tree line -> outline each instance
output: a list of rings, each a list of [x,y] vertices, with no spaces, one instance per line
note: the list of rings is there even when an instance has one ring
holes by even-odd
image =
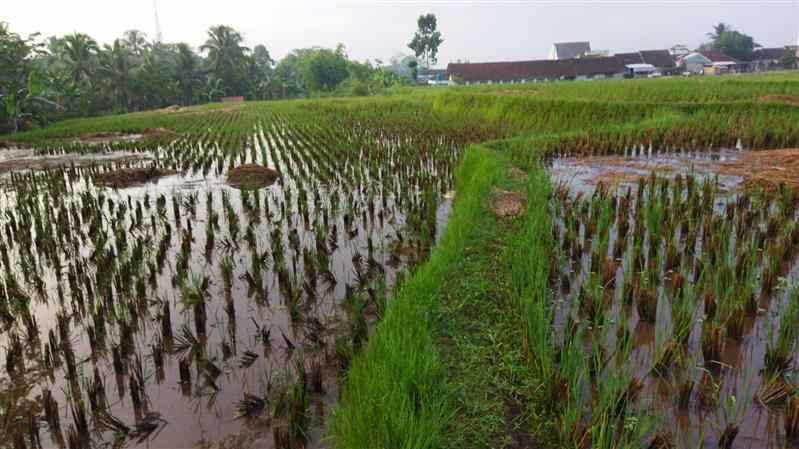
[[[414,56],[395,58],[388,64],[356,61],[349,58],[342,43],[333,49],[317,47],[294,50],[279,61],[274,60],[265,45],[245,46],[243,34],[228,25],[217,25],[208,29],[205,42],[197,50],[185,43],[164,43],[150,39],[141,31],[131,29],[109,44],[101,45],[89,35],[75,32],[66,36],[43,38],[38,33],[26,37],[12,31],[8,23],[0,22],[0,132],[13,132],[66,118],[154,109],[175,105],[185,106],[218,100],[228,96],[242,96],[249,100],[262,100],[307,97],[331,93],[339,95],[370,95],[395,86],[414,83],[417,73],[417,62]],[[440,38],[435,29],[435,18],[424,16],[425,31],[411,48],[425,57],[424,65],[434,62]]]
[[[757,56],[757,50],[760,46],[752,36],[734,29],[732,26],[722,22],[714,26],[712,31],[707,34],[709,41],[704,43],[700,47],[700,51],[710,50],[719,51],[738,60],[746,62],[753,61]],[[780,61],[780,67],[787,69],[793,69],[797,68],[797,61],[796,52],[786,49],[785,53]]]

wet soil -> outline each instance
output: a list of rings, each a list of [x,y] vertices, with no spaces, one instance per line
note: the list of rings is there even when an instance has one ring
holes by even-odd
[[[0,174],[16,171],[40,170],[65,166],[87,166],[99,164],[118,163],[125,163],[149,160],[153,157],[148,153],[122,152],[94,153],[85,154],[67,153],[59,155],[37,155],[33,149],[26,149],[12,148],[5,150],[0,150]]]
[[[115,131],[111,131],[107,132],[94,132],[81,134],[75,141],[76,143],[87,144],[100,144],[118,142],[128,142],[140,140],[143,136],[143,134],[119,132]]]
[[[742,178],[744,188],[762,188],[768,190],[776,189],[782,184],[792,188],[799,188],[799,148],[783,149],[743,152],[736,157],[727,161],[719,162],[717,169],[720,174],[735,176]]]
[[[273,184],[279,177],[279,173],[275,170],[262,165],[252,164],[244,164],[230,170],[227,175],[227,180],[228,184],[236,188],[248,190],[266,187]]]
[[[770,190],[778,189],[781,184],[794,188],[799,188],[799,149],[785,149],[749,151],[723,150],[714,152],[680,153],[642,153],[620,156],[601,156],[597,157],[556,159],[552,161],[550,173],[556,183],[563,183],[578,191],[591,192],[597,185],[602,184],[608,187],[631,187],[636,185],[640,179],[649,177],[653,172],[660,176],[673,178],[679,174],[684,176],[690,174],[701,180],[708,177],[717,178],[722,192],[738,191],[751,188]]]
[[[506,191],[498,188],[494,188],[494,202],[492,206],[492,210],[497,217],[504,218],[508,218],[517,217],[523,215],[525,211],[525,198],[520,192]]]
[[[162,169],[154,167],[145,168],[142,167],[138,168],[130,168],[108,171],[95,175],[94,180],[96,184],[116,188],[123,188],[156,180],[162,177],[172,175],[176,173],[174,170]]]

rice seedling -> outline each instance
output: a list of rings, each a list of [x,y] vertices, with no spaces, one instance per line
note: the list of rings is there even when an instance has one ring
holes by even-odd
[[[729,195],[719,200],[718,180],[678,176],[672,179],[651,175],[637,179],[637,191],[630,187],[619,188],[615,194],[599,183],[590,199],[582,191],[570,192],[567,188],[551,198],[553,221],[564,228],[553,231],[554,247],[568,252],[580,248],[571,262],[552,264],[570,270],[551,277],[552,291],[562,292],[560,285],[568,282],[570,290],[578,292],[562,300],[574,303],[579,317],[590,323],[608,323],[616,329],[612,332],[592,332],[590,340],[583,336],[586,357],[592,361],[586,372],[596,385],[589,396],[595,401],[568,402],[558,409],[566,426],[560,440],[570,446],[585,446],[589,435],[594,446],[627,440],[612,423],[617,411],[645,404],[647,397],[660,394],[652,390],[654,384],[663,385],[675,414],[684,415],[692,430],[704,419],[692,410],[693,397],[701,410],[719,410],[718,447],[735,447],[752,398],[770,409],[789,402],[794,387],[785,373],[791,369],[796,349],[795,326],[798,301],[794,288],[781,289],[777,280],[795,265],[795,251],[787,255],[783,248],[792,246],[792,231],[777,231],[796,222],[796,213],[780,211],[781,193],[764,194],[765,205],[753,202],[747,193]],[[753,338],[752,329],[767,318],[763,313],[763,297],[775,304],[773,324],[764,328],[767,338]],[[751,373],[751,361],[734,359],[733,351],[745,350],[764,355],[762,373]],[[643,373],[643,379],[615,374],[612,382],[603,375],[610,352],[621,356],[612,368],[629,373]],[[673,447],[672,440],[664,436],[673,431],[670,426],[654,425],[652,444]],[[639,342],[626,331],[633,321],[641,331],[654,330],[654,340]],[[767,238],[786,242],[771,247],[747,230],[762,230]],[[630,393],[624,401],[611,400],[626,407],[613,409],[601,398],[620,398],[622,390]],[[578,421],[586,409],[600,420],[594,426]],[[728,384],[739,382],[738,371],[746,372],[740,391],[729,391]],[[696,380],[690,373],[694,364],[704,364],[702,379]],[[615,294],[610,297],[600,292],[600,286],[611,287],[615,282]],[[556,373],[565,369],[563,360],[547,370]],[[621,263],[612,266],[602,259],[611,256]],[[760,386],[756,396],[748,393],[754,383]],[[700,361],[690,356],[695,349],[702,351]],[[675,212],[678,207],[685,211],[681,216]],[[763,207],[774,213],[760,213]],[[609,213],[616,204],[616,214]]]

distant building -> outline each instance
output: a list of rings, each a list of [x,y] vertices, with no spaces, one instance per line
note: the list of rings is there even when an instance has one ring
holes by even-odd
[[[423,70],[418,74],[417,79],[418,84],[427,84],[430,82],[438,82],[447,80],[447,70],[441,69],[430,69],[426,70]]]
[[[663,75],[670,75],[674,73],[676,69],[676,64],[669,50],[648,50],[639,52],[625,53],[618,53],[614,57],[621,59],[625,65],[651,65],[656,69],[651,73],[657,73]],[[634,68],[631,75],[636,75]]]
[[[447,68],[448,78],[453,81],[466,84],[481,84],[527,82],[575,79],[576,77],[573,60],[538,60],[532,61],[496,62],[478,63],[450,63]]]
[[[793,51],[789,45],[785,47],[771,48],[760,48],[754,52],[753,59],[749,64],[751,71],[757,71],[755,72],[766,71],[781,68],[781,61],[785,56],[790,55]]]
[[[715,51],[703,51],[699,52],[694,52],[678,59],[677,64],[684,72],[695,74],[715,74],[738,73],[746,70],[746,64],[721,52]]]
[[[591,53],[591,49],[590,42],[571,42],[567,43],[555,43],[551,49],[549,59],[552,60],[560,60],[580,58]]]
[[[607,57],[585,57],[565,59],[475,63],[450,63],[447,68],[447,76],[450,80],[467,84],[517,83],[560,80],[591,80],[614,79],[648,75],[654,73],[669,74],[674,71],[675,65],[667,49],[619,54]]]
[[[574,65],[575,75],[575,80],[597,80],[619,78],[624,78],[627,73],[627,69],[625,65],[619,58],[613,57],[600,57],[596,58],[582,58],[572,60]]]

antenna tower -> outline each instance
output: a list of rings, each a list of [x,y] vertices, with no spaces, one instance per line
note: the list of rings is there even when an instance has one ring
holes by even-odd
[[[153,0],[154,5],[155,25],[156,36],[155,37],[155,41],[160,43],[163,39],[158,13],[157,4],[157,0]]]

